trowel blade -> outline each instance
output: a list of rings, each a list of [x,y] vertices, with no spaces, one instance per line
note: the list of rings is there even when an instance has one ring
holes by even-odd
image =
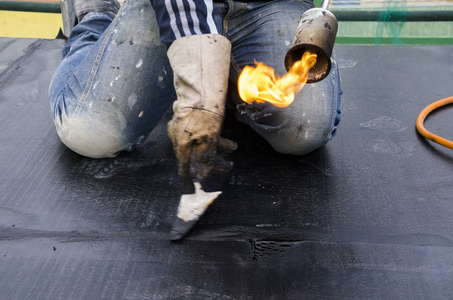
[[[195,193],[191,194],[182,194],[178,208],[177,217],[173,225],[172,229],[170,233],[170,239],[174,241],[182,239],[194,226],[205,212],[210,204],[223,192],[204,192],[201,187],[200,183],[196,182],[194,183],[195,189]]]
[[[175,241],[181,240],[184,236],[188,234],[193,227],[197,224],[198,220],[198,219],[187,222],[177,217],[173,224],[172,229],[170,233],[170,240]]]

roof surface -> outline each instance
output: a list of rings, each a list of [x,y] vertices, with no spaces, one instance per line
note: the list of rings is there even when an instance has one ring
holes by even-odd
[[[342,75],[344,92],[342,121],[337,137],[326,146],[307,156],[297,157],[277,154],[255,133],[230,118],[226,120],[225,135],[239,142],[239,148],[231,157],[235,164],[233,172],[207,182],[207,189],[224,191],[186,239],[177,243],[169,242],[168,235],[181,196],[174,155],[165,131],[166,117],[141,147],[131,153],[124,153],[113,159],[92,160],[75,154],[59,141],[51,119],[47,99],[47,91],[51,76],[60,61],[61,40],[20,40],[2,38],[0,42],[0,224],[0,294],[3,299],[368,299],[448,299],[453,293],[453,152],[419,138],[415,130],[415,121],[419,112],[430,103],[453,94],[453,46],[335,46]],[[434,113],[426,122],[426,128],[451,140],[453,114],[447,108]]]

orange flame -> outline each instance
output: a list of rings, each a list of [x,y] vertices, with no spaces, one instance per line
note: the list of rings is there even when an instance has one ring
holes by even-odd
[[[256,68],[249,66],[245,67],[239,77],[238,82],[238,86],[239,94],[242,100],[250,104],[254,101],[260,103],[269,102],[278,107],[287,107],[294,101],[295,95],[302,89],[306,82],[308,77],[308,71],[315,65],[317,56],[308,51],[303,54],[302,59],[294,63],[289,72],[282,77],[275,75],[274,69],[262,63],[255,62]]]

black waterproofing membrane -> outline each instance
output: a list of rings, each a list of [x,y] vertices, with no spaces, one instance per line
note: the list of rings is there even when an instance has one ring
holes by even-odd
[[[48,84],[61,59],[60,50],[64,41],[0,39],[0,299],[377,299],[447,299],[453,296],[453,152],[426,141],[415,132],[415,121],[418,113],[430,103],[453,95],[453,46],[335,46],[343,82],[342,122],[336,138],[326,146],[309,155],[301,157],[279,155],[250,129],[228,117],[224,134],[239,143],[239,148],[231,157],[235,164],[234,171],[207,182],[206,190],[223,192],[183,242],[169,242],[168,236],[181,194],[175,159],[166,131],[167,115],[143,145],[131,153],[124,153],[113,159],[92,160],[75,154],[60,142],[51,119],[47,99]],[[453,111],[448,107],[429,116],[425,124],[427,129],[452,140]]]

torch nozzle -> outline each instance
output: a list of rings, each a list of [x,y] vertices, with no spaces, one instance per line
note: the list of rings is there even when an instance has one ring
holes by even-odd
[[[329,0],[323,2],[323,8],[313,8],[306,11],[302,16],[298,24],[295,37],[292,45],[285,58],[285,66],[288,71],[296,61],[300,60],[305,52],[309,51],[317,55],[317,60],[315,65],[309,70],[307,83],[313,83],[324,79],[329,74],[331,67],[331,57],[338,27],[338,23],[335,16],[324,7],[329,5]]]

